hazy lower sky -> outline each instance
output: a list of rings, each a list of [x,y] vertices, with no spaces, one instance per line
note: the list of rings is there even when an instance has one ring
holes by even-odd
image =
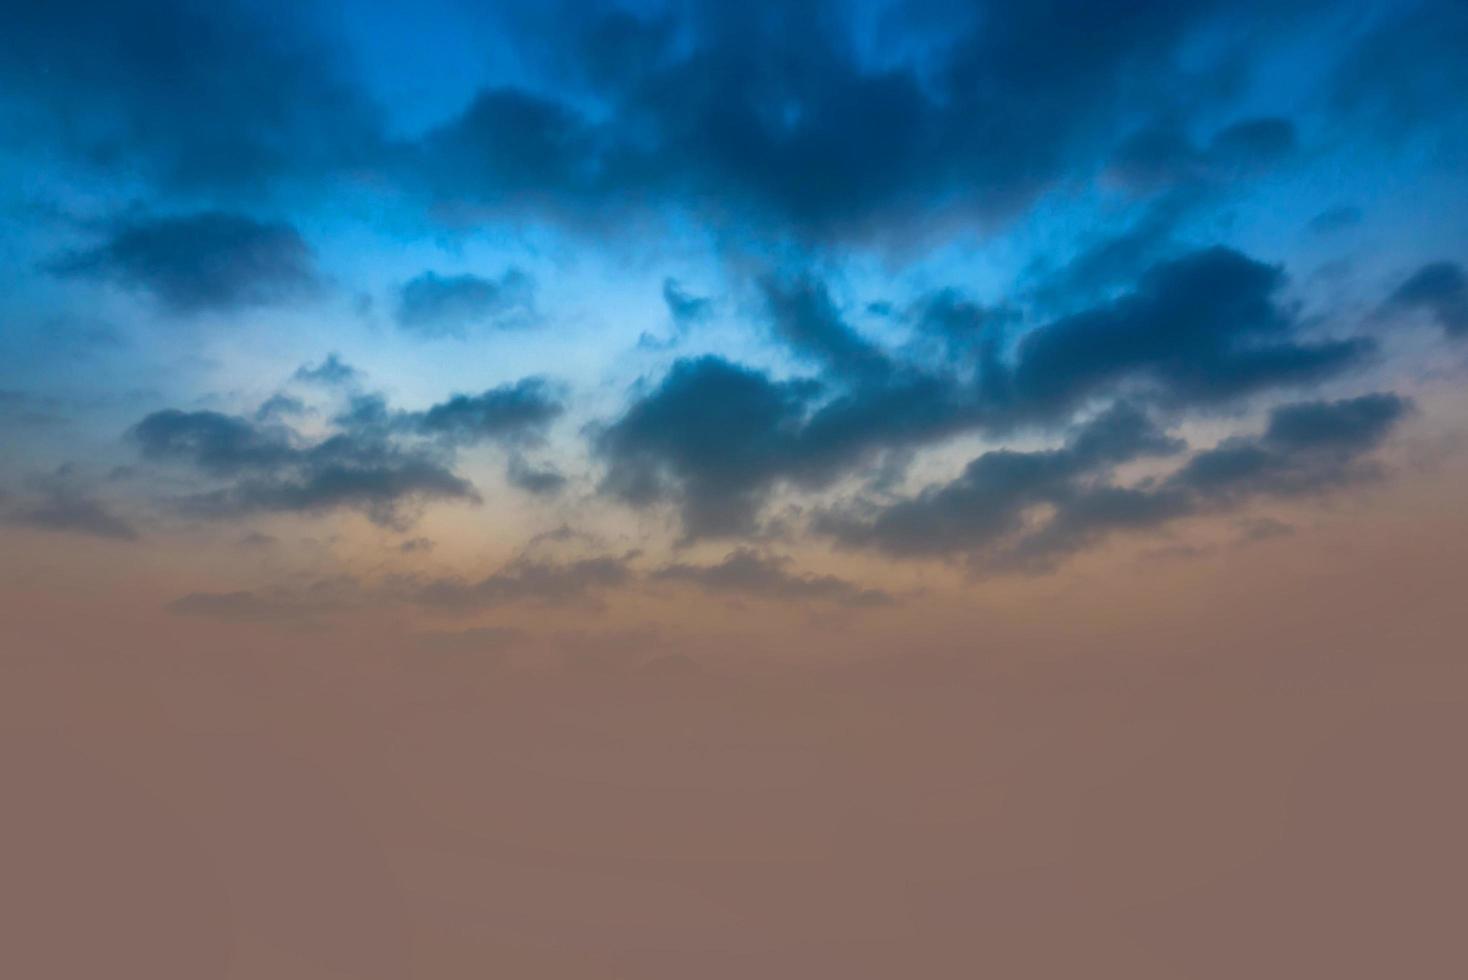
[[[997,976],[1439,976],[1432,915],[1464,900],[1428,867],[1463,791],[1436,783],[1464,705],[1462,563],[1468,556],[1468,7],[1461,2],[980,2],[622,2],[9,0],[0,19],[0,633],[35,795],[35,833],[48,834],[50,772],[79,807],[103,806],[136,764],[169,790],[123,794],[181,890],[112,960],[162,955],[149,930],[181,917],[202,958],[139,971],[150,977],[478,976],[507,963],[521,976],[975,976],[986,959],[959,959],[968,916],[983,920]],[[320,831],[365,820],[328,853],[274,809],[253,848],[326,861],[299,911],[344,902],[320,933],[268,910],[271,881],[222,841],[247,829],[248,794],[303,798]],[[185,741],[233,731],[244,788],[206,788]],[[1374,852],[1357,898],[1336,858],[1414,831],[1423,867],[1405,872]],[[1258,919],[1253,942],[1217,951],[1257,890],[1299,925]],[[150,864],[103,841],[90,850],[111,890]],[[56,888],[106,904],[79,855]],[[1185,827],[1175,839],[1138,830],[1162,808]],[[73,894],[36,928],[38,963]],[[1352,947],[1374,921],[1392,941]],[[1350,753],[1382,787],[1352,783]]]

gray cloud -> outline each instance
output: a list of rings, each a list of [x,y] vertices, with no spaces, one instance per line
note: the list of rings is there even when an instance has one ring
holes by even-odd
[[[330,387],[349,387],[360,382],[363,377],[362,372],[342,360],[338,354],[332,352],[318,365],[303,365],[293,374],[293,380]]]

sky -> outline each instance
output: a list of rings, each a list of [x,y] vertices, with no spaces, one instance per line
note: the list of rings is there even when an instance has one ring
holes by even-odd
[[[800,975],[937,975],[970,935],[959,909],[983,908],[992,965],[1005,975],[1229,976],[1259,972],[1239,949],[1213,954],[1230,920],[1287,975],[1440,975],[1449,884],[1440,849],[1465,796],[1437,781],[1463,726],[1461,563],[1468,558],[1468,7],[1460,2],[877,0],[485,3],[322,0],[10,0],[0,18],[0,615],[22,783],[37,795],[33,829],[64,854],[91,836],[50,809],[124,800],[117,838],[86,845],[113,882],[153,863],[173,876],[106,941],[159,976],[444,976],[499,961],[527,976]],[[35,962],[53,962],[56,923],[113,921],[106,889],[37,919]],[[1409,838],[1402,864],[1365,858],[1365,897],[1342,898],[1338,860],[1383,835]],[[269,897],[300,874],[300,908],[334,907],[319,931],[299,931]],[[474,867],[504,871],[516,902],[485,889]],[[212,783],[208,755],[245,772],[238,787]],[[1033,948],[1053,928],[1075,937],[1064,951]],[[197,943],[165,942],[181,916]],[[1163,813],[1175,835],[1142,832]],[[287,798],[315,823],[292,827]]]

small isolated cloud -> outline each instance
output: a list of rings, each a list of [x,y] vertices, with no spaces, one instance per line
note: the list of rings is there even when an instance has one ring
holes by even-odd
[[[396,319],[400,329],[424,338],[463,338],[478,327],[500,328],[525,325],[533,316],[534,283],[529,276],[512,267],[494,279],[470,274],[443,276],[431,271],[424,272],[404,284],[399,291]]]
[[[656,581],[687,583],[710,593],[784,601],[822,601],[850,607],[867,607],[893,604],[894,600],[890,594],[879,589],[865,588],[833,575],[800,574],[790,570],[791,559],[785,557],[764,555],[752,549],[740,548],[731,552],[720,562],[707,565],[672,563],[655,570],[650,577]]]
[[[311,411],[303,400],[283,393],[277,393],[269,398],[256,409],[253,418],[259,422],[271,422],[289,418],[301,417]]]
[[[563,407],[547,382],[538,378],[528,378],[474,395],[455,395],[423,412],[411,416],[410,423],[421,432],[458,445],[473,445],[492,442],[517,443],[537,439],[548,425],[562,414]]]
[[[241,214],[213,211],[183,216],[153,218],[120,223],[103,245],[66,256],[53,264],[52,269],[60,275],[95,278],[147,293],[174,313],[227,312],[299,299],[318,290],[321,285],[311,250],[293,226],[282,222],[263,222]]]
[[[332,353],[317,365],[303,365],[292,375],[295,381],[327,387],[347,387],[359,383],[363,377],[362,372],[342,360],[338,354]]]

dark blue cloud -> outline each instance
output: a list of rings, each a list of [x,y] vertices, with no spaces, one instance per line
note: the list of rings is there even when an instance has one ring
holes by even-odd
[[[1224,183],[1279,163],[1293,153],[1297,145],[1296,129],[1293,121],[1280,117],[1269,116],[1243,119],[1222,128],[1203,147],[1196,144],[1179,119],[1171,118],[1158,121],[1135,131],[1121,142],[1109,164],[1109,175],[1134,191],[1143,192],[1170,189],[1177,185],[1202,185]]]
[[[1278,386],[1312,384],[1362,363],[1374,347],[1361,338],[1307,342],[1297,338],[1302,329],[1292,310],[1276,299],[1285,279],[1280,269],[1217,246],[1157,265],[1145,274],[1134,292],[1114,302],[1066,317],[1027,333],[1020,343],[1004,397],[1008,409],[1020,414],[1064,412],[1088,397],[1119,385],[1171,404],[1203,405]]]
[[[492,442],[517,443],[538,439],[549,425],[563,413],[563,407],[547,382],[538,378],[528,378],[474,395],[455,395],[423,412],[404,416],[402,423],[420,432],[459,445],[473,445]]]
[[[1445,137],[1439,147],[1460,161],[1468,145],[1461,134],[1466,111],[1460,94],[1468,85],[1468,8],[1456,0],[1419,0],[1386,7],[1357,45],[1348,50],[1332,80],[1337,108],[1353,117],[1367,119],[1393,141],[1420,131]]]
[[[475,487],[453,469],[456,448],[486,444],[515,445],[537,440],[563,409],[542,380],[527,379],[473,396],[458,395],[421,412],[392,411],[379,396],[359,395],[352,399],[352,408],[335,420],[340,430],[314,441],[282,424],[207,411],[160,410],[145,417],[128,434],[145,459],[155,462],[181,464],[220,485],[204,489],[177,502],[200,514],[235,515],[259,511],[316,512],[343,509],[362,511],[374,522],[398,528],[411,524],[421,506],[432,500],[480,501]]]
[[[402,329],[426,338],[465,337],[477,326],[511,326],[523,324],[533,315],[533,282],[525,273],[513,268],[492,279],[470,274],[443,276],[433,272],[424,272],[403,285],[399,293],[395,319]]]
[[[1392,293],[1387,302],[1388,307],[1403,310],[1420,310],[1430,313],[1448,334],[1454,336],[1468,335],[1468,275],[1459,264],[1442,261],[1426,264],[1415,272]]]
[[[903,318],[916,329],[918,348],[936,341],[938,361],[969,370],[997,357],[1002,343],[1007,339],[1010,329],[1022,321],[1022,314],[1016,308],[1005,306],[987,306],[976,302],[955,287],[944,287],[923,295],[909,304]]]
[[[1014,215],[1043,193],[1098,170],[1120,131],[1141,119],[1160,119],[1125,150],[1135,173],[1173,180],[1200,167],[1225,180],[1287,155],[1295,144],[1293,123],[1276,115],[1237,120],[1195,146],[1188,134],[1237,88],[1251,61],[1243,45],[1310,28],[1310,0],[1284,3],[1140,0],[1112,10],[1081,0],[944,5],[937,29],[933,4],[890,5],[877,18],[834,0],[798,4],[696,0],[676,5],[558,3],[495,11],[501,33],[475,42],[514,52],[517,70],[464,97],[461,111],[418,135],[408,135],[366,94],[380,65],[350,57],[348,38],[322,32],[332,19],[313,5],[260,0],[106,2],[19,0],[0,13],[0,71],[13,130],[40,148],[58,147],[106,172],[142,174],[167,191],[223,202],[243,190],[327,192],[347,181],[431,204],[433,217],[553,221],[625,232],[620,218],[673,211],[745,236],[788,238],[807,243],[876,242],[897,246],[927,235],[949,235]],[[1459,76],[1463,17],[1452,0],[1428,0],[1380,21],[1335,80],[1342,105],[1386,105],[1399,118],[1450,102]],[[477,20],[448,9],[422,13],[438,30],[469,30]]]
[[[1374,348],[1364,339],[1306,341],[1296,313],[1277,299],[1284,273],[1230,250],[1215,247],[1153,266],[1132,291],[1119,299],[1034,327],[1007,351],[1014,315],[973,305],[952,290],[940,290],[916,304],[911,316],[924,336],[941,338],[951,355],[932,365],[878,347],[849,327],[821,282],[808,278],[763,280],[767,318],[774,337],[820,370],[815,379],[786,383],[715,357],[682,362],[598,436],[596,449],[609,467],[603,488],[633,505],[674,503],[689,536],[743,534],[754,528],[766,496],[780,484],[817,489],[886,455],[906,453],[968,430],[1002,435],[1022,427],[1061,425],[1090,401],[1127,398],[1178,412],[1211,407],[1266,391],[1316,384],[1362,363]]]
[[[1321,212],[1311,219],[1308,226],[1313,233],[1321,235],[1329,235],[1338,233],[1359,225],[1363,219],[1362,209],[1353,205],[1337,205]]]
[[[824,283],[807,276],[788,282],[767,278],[761,285],[768,311],[768,318],[777,338],[792,350],[809,358],[839,377],[847,378],[855,376],[878,379],[890,373],[892,365],[886,355],[861,337],[846,323],[832,301]]]
[[[1178,519],[1218,512],[1259,499],[1275,499],[1330,492],[1376,476],[1380,471],[1363,460],[1407,414],[1411,404],[1396,395],[1378,394],[1334,402],[1310,402],[1287,405],[1273,411],[1265,431],[1257,437],[1241,437],[1196,454],[1161,484],[1126,487],[1105,484],[1086,488],[1056,509],[1051,519],[981,561],[992,567],[1046,572],[1062,559],[1116,532],[1153,528]]]
[[[1153,528],[1178,519],[1217,512],[1259,498],[1276,498],[1328,492],[1377,474],[1364,459],[1408,413],[1411,404],[1397,395],[1378,394],[1340,401],[1295,403],[1274,409],[1262,434],[1234,439],[1193,455],[1167,477],[1124,486],[1109,479],[1111,469],[1134,458],[1180,451],[1183,445],[1157,431],[1134,409],[1118,405],[1075,432],[1063,449],[1025,452],[997,449],[977,457],[956,480],[929,488],[913,498],[861,511],[827,513],[816,526],[845,546],[873,549],[897,556],[965,556],[979,568],[1046,570],[1063,558],[1117,531]]]
[[[1180,44],[1213,24],[1221,6],[1204,0],[1186,3],[1143,2],[1101,12],[1091,3],[989,4],[974,16],[952,17],[946,43],[934,44],[916,12],[888,11],[884,24],[891,56],[869,60],[856,39],[860,21],[841,4],[716,3],[711,0],[644,17],[628,10],[566,6],[544,19],[528,18],[520,40],[546,74],[537,88],[498,87],[482,91],[458,118],[429,133],[404,160],[441,204],[460,205],[464,213],[523,214],[527,209],[585,227],[643,211],[671,208],[747,233],[816,242],[910,240],[940,210],[948,223],[1007,217],[1096,157],[1108,128],[1198,90],[1198,74],[1178,67]],[[1287,122],[1270,120],[1243,124],[1221,136],[1214,150],[1237,160],[1274,154],[1290,142]],[[1256,6],[1243,16],[1273,18],[1273,8]]]
[[[15,0],[0,6],[0,110],[12,119],[9,129],[16,145],[56,144],[101,173],[146,177],[172,190],[216,192],[223,196],[259,190],[282,178],[303,177],[312,181],[373,159],[379,152],[378,121],[373,110],[339,69],[329,42],[311,39],[303,6],[223,0],[203,4],[177,0],[60,0]]]
[[[318,365],[304,365],[295,372],[293,380],[330,387],[348,387],[358,384],[362,379],[362,374],[358,369],[343,361],[337,353],[331,353]]]
[[[782,481],[805,487],[822,487],[857,464],[889,449],[909,449],[972,424],[973,398],[966,405],[952,381],[907,371],[841,390],[808,380],[776,382],[764,374],[715,357],[678,361],[662,382],[595,438],[595,449],[608,466],[602,490],[636,506],[670,502],[678,507],[684,531],[690,537],[742,534],[753,530],[766,495]],[[830,397],[817,400],[823,389]]]
[[[229,476],[254,470],[269,470],[294,461],[299,451],[292,443],[290,430],[276,426],[260,426],[243,418],[212,411],[187,411],[169,409],[150,414],[132,428],[130,435],[146,458],[161,460],[183,460],[212,475]]]
[[[1263,493],[1287,494],[1306,493],[1340,484],[1359,472],[1353,469],[1359,456],[1378,445],[1409,410],[1409,402],[1393,394],[1377,394],[1345,401],[1300,403],[1275,409],[1267,427],[1259,437],[1232,440],[1195,456],[1170,479],[1170,486],[1212,498],[1235,498]]]
[[[1183,445],[1165,434],[1135,406],[1118,404],[1076,430],[1063,449],[1029,452],[994,450],[974,459],[954,482],[930,488],[912,499],[891,504],[870,515],[833,513],[818,522],[819,528],[847,546],[866,547],[905,556],[940,555],[973,551],[1018,530],[1030,509],[1041,504],[1060,506],[1082,495],[1081,479],[1140,457],[1173,454]]]
[[[260,427],[243,418],[209,411],[190,412],[167,410],[148,415],[129,432],[146,460],[184,464],[211,478],[227,480],[225,485],[197,493],[179,502],[188,510],[202,514],[234,515],[255,512],[320,512],[338,509],[360,510],[376,523],[400,528],[411,522],[415,508],[432,499],[479,500],[473,485],[452,472],[446,459],[422,449],[407,448],[367,435],[341,432],[314,443],[305,443],[284,427]]]
[[[603,490],[630,503],[641,505],[670,500],[681,501],[685,529],[691,534],[729,534],[750,528],[764,492],[787,464],[808,402],[814,391],[810,384],[774,382],[763,374],[716,357],[677,361],[661,384],[595,437],[595,448],[608,464]]]
[[[52,264],[57,274],[99,278],[148,293],[168,309],[178,313],[229,311],[308,297],[321,286],[311,249],[291,225],[281,222],[263,222],[241,215],[222,212],[204,212],[180,217],[162,217],[121,223],[103,245],[66,256]]]
[[[1251,170],[1278,162],[1293,153],[1298,148],[1295,124],[1289,119],[1271,116],[1247,119],[1236,122],[1219,131],[1214,137],[1209,147],[1209,154],[1216,166],[1236,170]]]

